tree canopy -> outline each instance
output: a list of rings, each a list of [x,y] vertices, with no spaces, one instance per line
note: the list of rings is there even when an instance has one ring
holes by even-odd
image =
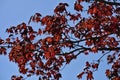
[[[31,19],[27,22],[29,23],[24,23],[24,22],[15,26],[10,26],[12,27],[6,29],[7,34],[8,32],[8,36],[6,39],[0,38],[0,55],[4,55],[8,54],[9,58],[9,60],[17,64],[19,68],[19,72],[29,77],[33,75],[37,75],[39,76],[39,80],[58,80],[62,77],[62,73],[60,73],[60,70],[65,64],[68,65],[70,64],[72,60],[79,58],[80,54],[88,55],[91,54],[103,54],[95,62],[91,62],[87,61],[85,67],[82,72],[78,73],[78,75],[76,75],[78,79],[82,79],[83,75],[86,75],[86,80],[94,80],[94,71],[97,71],[101,62],[102,59],[105,55],[108,64],[111,68],[103,72],[110,80],[120,80],[120,1],[118,0],[76,0],[73,6],[74,12],[70,12],[67,8],[69,7],[69,3],[59,3],[55,8],[53,11],[53,15],[47,15],[43,16],[39,13],[35,13],[34,15],[29,18]],[[11,78],[11,80],[22,80],[26,79],[22,76],[18,76],[14,75]],[[39,29],[35,30],[32,26],[31,23],[36,23],[40,25]],[[83,15],[81,15],[86,13],[88,15],[84,16]],[[10,50],[9,52],[6,50]]]

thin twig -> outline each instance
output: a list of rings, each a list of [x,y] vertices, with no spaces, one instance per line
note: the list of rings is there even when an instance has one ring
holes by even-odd
[[[106,55],[112,51],[109,51],[107,52],[100,57],[97,61],[98,61],[99,64],[101,60],[105,55]]]

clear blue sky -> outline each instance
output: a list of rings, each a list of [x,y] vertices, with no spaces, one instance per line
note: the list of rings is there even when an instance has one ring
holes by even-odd
[[[0,0],[0,37],[4,38],[8,35],[5,34],[5,29],[13,25],[15,25],[19,24],[23,22],[25,22],[27,23],[31,15],[34,15],[34,13],[39,12],[44,15],[51,14],[53,13],[53,10],[58,3],[61,2],[66,2],[70,3],[70,6],[72,6],[68,9],[73,10],[71,9],[73,5],[72,3],[76,0]],[[70,62],[70,65],[68,65],[61,71],[63,75],[62,75],[63,77],[59,80],[79,80],[76,77],[76,76],[83,68],[85,64],[83,63],[88,60],[90,61],[95,60],[101,55],[97,56],[94,56],[92,55],[84,57],[84,55],[80,55],[78,59],[77,60],[73,60],[71,64]],[[10,62],[9,63],[8,56],[0,56],[0,80],[10,80],[10,77],[14,74],[19,75],[17,64]],[[99,79],[106,80],[106,78],[104,72],[103,73],[104,68],[106,68],[108,67],[103,64],[105,64],[105,60],[104,59],[101,65],[100,64],[101,68],[97,71],[99,72],[95,72],[95,80],[101,80]],[[26,79],[28,80],[36,80],[35,76],[30,78]],[[83,80],[85,80],[84,78]]]

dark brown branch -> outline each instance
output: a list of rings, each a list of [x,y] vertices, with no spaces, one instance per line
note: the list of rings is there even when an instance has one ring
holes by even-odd
[[[98,48],[97,50],[101,51],[105,50],[106,51],[111,51],[120,50],[120,47],[115,47],[117,48]],[[87,50],[91,50],[91,48],[84,48]]]
[[[115,47],[117,48],[100,48],[96,49],[99,51],[103,51],[103,50],[111,52],[110,51],[120,50],[120,47]],[[78,52],[80,53],[76,54],[76,57],[80,54],[87,50],[91,50],[91,48],[88,48],[85,47],[81,48],[82,50]],[[108,53],[108,52],[101,57],[100,58],[99,60],[105,55]]]
[[[58,55],[62,55],[71,54],[77,51],[82,49],[83,48],[79,48],[72,50],[73,51],[63,53],[61,54],[56,54]]]
[[[110,2],[103,0],[96,0],[103,3],[105,3],[111,5],[117,5],[115,6],[119,5],[120,7],[120,3],[116,2]]]
[[[0,45],[0,47],[8,48],[12,48],[14,46],[6,45]]]
[[[76,57],[85,51],[86,50],[81,50],[83,51],[78,51],[80,52],[76,54],[75,57]]]
[[[92,40],[99,39],[104,37],[108,37],[107,36],[112,34],[106,34],[108,35],[104,35],[99,37],[95,37],[87,38],[76,41],[72,41],[70,42],[77,43],[87,40]]]
[[[62,55],[71,54],[77,51],[80,51],[74,56],[77,56],[87,50],[90,50],[91,52],[91,48],[81,46],[81,48],[79,48],[72,50],[72,51],[61,54],[56,54],[58,55]],[[120,50],[120,47],[115,47],[117,48],[99,48],[96,50],[100,51],[104,51],[102,50],[107,51],[113,51]]]
[[[97,61],[98,61],[99,64],[100,62],[103,57],[109,53],[111,53],[109,52],[111,51],[107,52],[100,57]]]

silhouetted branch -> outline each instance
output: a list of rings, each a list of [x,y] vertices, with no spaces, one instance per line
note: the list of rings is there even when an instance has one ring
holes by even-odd
[[[87,38],[75,41],[71,41],[74,43],[82,42],[83,41],[88,40],[92,40],[99,39],[105,37],[107,37],[109,34],[105,35],[99,37],[95,37]]]
[[[98,62],[99,64],[101,60],[105,55],[106,55],[111,52],[109,51],[105,53],[97,60]]]
[[[105,3],[111,5],[117,5],[115,6],[119,5],[120,7],[120,3],[116,2],[111,2],[103,0],[95,0],[103,3]]]

